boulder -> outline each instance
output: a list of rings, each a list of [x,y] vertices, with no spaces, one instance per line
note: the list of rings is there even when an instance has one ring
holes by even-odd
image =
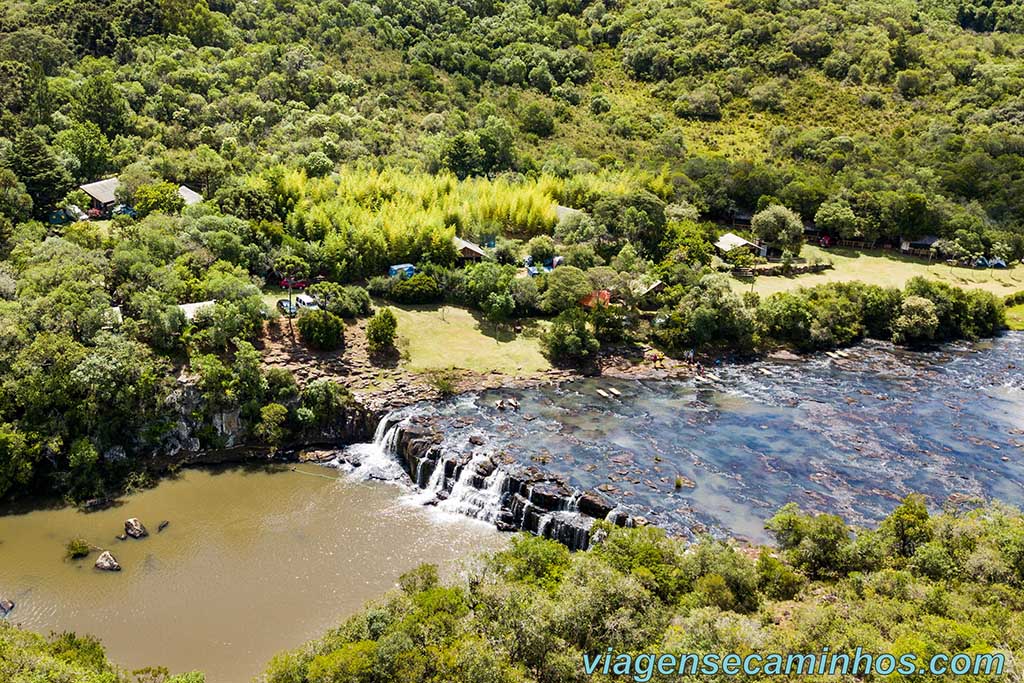
[[[95,568],[106,571],[121,571],[121,566],[109,551],[103,551],[98,558],[95,564]]]
[[[596,492],[587,492],[580,496],[577,505],[578,510],[583,514],[599,519],[605,519],[616,505],[603,496]]]
[[[0,599],[0,616],[5,616],[11,612],[15,608],[15,604],[13,601],[6,599]]]
[[[124,522],[125,534],[136,539],[142,538],[148,536],[148,532],[144,526],[138,518],[130,518]]]

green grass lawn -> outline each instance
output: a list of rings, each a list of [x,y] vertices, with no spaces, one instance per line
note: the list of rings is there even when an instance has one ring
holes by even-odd
[[[1024,304],[1021,304],[1007,309],[1006,314],[1007,324],[1011,330],[1024,330]]]
[[[964,288],[974,288],[983,289],[1002,296],[1024,289],[1024,266],[1020,265],[1005,270],[952,267],[945,264],[933,264],[883,251],[864,252],[842,249],[822,249],[816,246],[806,245],[800,255],[810,260],[816,257],[833,263],[834,268],[825,272],[789,277],[759,277],[754,280],[753,290],[763,295],[831,282],[859,281],[886,286],[901,287],[911,278],[919,275]],[[734,280],[735,288],[740,291],[750,290],[750,281]]]
[[[408,355],[407,366],[410,370],[419,371],[453,367],[483,373],[494,371],[511,375],[523,375],[541,372],[551,367],[541,352],[538,336],[542,323],[528,322],[522,332],[515,334],[510,324],[499,329],[467,309],[449,306],[392,306],[398,321],[399,348]]]

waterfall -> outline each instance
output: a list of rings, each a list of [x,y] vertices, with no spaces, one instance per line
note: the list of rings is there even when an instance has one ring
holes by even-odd
[[[377,479],[390,481],[404,479],[405,473],[397,457],[397,445],[404,419],[391,412],[379,421],[372,442],[355,444],[346,447],[338,457],[330,464],[349,472],[357,472],[363,479]]]
[[[583,494],[554,480],[538,477],[537,472],[523,471],[497,462],[480,440],[443,437],[431,427],[429,421],[402,413],[389,413],[378,424],[372,442],[348,446],[334,461],[334,465],[365,479],[375,479],[406,483],[417,491],[407,499],[418,504],[435,506],[440,511],[459,515],[494,524],[501,530],[523,530],[559,541],[574,550],[588,548],[590,539],[590,530],[595,518],[579,509]]]
[[[481,475],[476,468],[490,460],[489,456],[483,455],[475,458],[463,468],[447,495],[438,505],[439,509],[460,514],[483,521],[490,522],[496,521],[502,510],[502,498],[508,477],[503,469],[497,467],[480,481]],[[435,488],[432,493],[437,494],[439,490]]]

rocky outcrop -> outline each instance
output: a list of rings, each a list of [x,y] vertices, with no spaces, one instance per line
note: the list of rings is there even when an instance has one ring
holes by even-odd
[[[107,571],[121,571],[121,566],[113,555],[108,551],[103,551],[96,560],[95,567],[100,570]]]
[[[138,518],[130,518],[124,522],[125,534],[132,538],[139,539],[148,536],[148,531]]]
[[[509,531],[522,530],[559,541],[574,550],[586,549],[591,543],[590,532],[595,521],[606,519],[620,525],[630,525],[631,518],[600,493],[576,491],[566,483],[535,467],[525,467],[500,454],[486,452],[484,439],[471,437],[465,450],[446,450],[443,435],[432,427],[429,420],[413,418],[385,426],[381,432],[394,431],[385,441],[393,446],[393,453],[411,480],[420,488],[434,490],[436,505],[446,501],[464,514],[493,522],[498,529]]]
[[[209,464],[246,461],[275,455],[289,457],[304,449],[320,446],[334,448],[342,445],[366,441],[372,434],[378,418],[371,410],[356,402],[341,409],[327,421],[313,425],[305,429],[273,454],[262,444],[255,442],[251,434],[252,425],[236,410],[217,411],[210,414],[194,378],[184,370],[179,376],[175,387],[167,397],[166,404],[173,418],[171,426],[153,456],[168,463],[196,463]]]

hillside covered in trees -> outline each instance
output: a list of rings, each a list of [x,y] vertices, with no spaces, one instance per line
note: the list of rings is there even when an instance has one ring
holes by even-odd
[[[6,2],[0,14],[0,71],[5,77],[1,147],[17,180],[5,174],[3,214],[12,222],[46,214],[74,184],[117,171],[189,184],[226,207],[237,207],[248,189],[241,174],[279,164],[302,167],[315,176],[344,163],[482,175],[547,172],[562,178],[602,169],[667,169],[673,200],[691,203],[706,217],[723,218],[778,203],[857,239],[932,234],[958,238],[970,252],[999,246],[1020,258],[1022,68],[1024,12],[1019,3],[984,0],[906,0],[860,3],[704,0],[385,2],[126,0],[91,2],[40,0]]]

